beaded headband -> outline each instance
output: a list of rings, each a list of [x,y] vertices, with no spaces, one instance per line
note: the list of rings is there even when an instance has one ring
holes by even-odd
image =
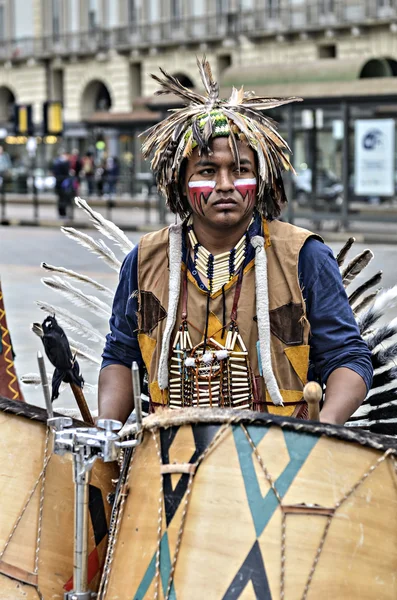
[[[229,100],[219,98],[219,86],[213,77],[210,65],[204,56],[202,61],[197,60],[200,76],[205,89],[205,96],[183,86],[178,80],[161,69],[162,77],[152,74],[152,78],[160,84],[161,88],[156,95],[174,94],[186,104],[183,108],[170,110],[171,114],[158,124],[150,128],[143,135],[147,136],[142,149],[145,158],[153,155],[151,165],[155,174],[159,191],[163,193],[171,210],[182,218],[186,217],[190,211],[189,206],[180,189],[180,172],[183,162],[190,157],[194,149],[198,147],[200,155],[212,153],[211,140],[217,137],[227,137],[236,164],[239,168],[239,160],[238,140],[245,143],[256,153],[258,165],[258,192],[256,206],[259,212],[267,217],[275,217],[279,215],[283,204],[287,201],[282,180],[282,171],[292,169],[288,156],[290,150],[287,144],[277,131],[276,123],[261,112],[301,99],[294,97],[280,99],[257,97],[254,93],[234,88]]]

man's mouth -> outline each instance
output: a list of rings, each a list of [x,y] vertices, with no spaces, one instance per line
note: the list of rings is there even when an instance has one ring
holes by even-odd
[[[237,205],[237,201],[234,199],[230,197],[226,198],[221,198],[217,200],[213,203],[213,206],[225,207],[229,206],[229,207]]]

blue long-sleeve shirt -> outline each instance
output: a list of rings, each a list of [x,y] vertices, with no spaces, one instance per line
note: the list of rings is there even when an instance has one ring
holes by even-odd
[[[311,328],[310,341],[310,360],[309,379],[316,379],[324,383],[336,368],[346,367],[356,372],[363,378],[368,390],[371,388],[373,372],[370,351],[361,337],[344,289],[338,266],[330,248],[315,238],[309,238],[301,250],[299,258],[299,279],[306,306],[306,312]],[[134,360],[143,365],[137,338],[137,317],[138,303],[135,292],[138,288],[138,246],[136,246],[125,259],[120,272],[120,280],[115,296],[112,316],[110,320],[110,332],[107,337],[103,357],[102,368],[111,364],[119,364],[130,367]],[[191,271],[195,271],[186,245],[183,244],[183,257]],[[246,259],[246,264],[254,257],[254,249],[249,245],[250,249]],[[257,234],[255,222],[249,234]],[[202,288],[206,290],[197,273],[196,279]]]

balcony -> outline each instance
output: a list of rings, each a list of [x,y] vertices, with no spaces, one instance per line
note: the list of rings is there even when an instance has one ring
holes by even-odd
[[[103,29],[42,37],[0,41],[0,61],[16,61],[31,58],[42,59],[57,56],[66,57],[95,55],[113,48],[121,52],[128,52],[132,49],[143,49],[159,46],[222,41],[226,38],[234,39],[239,35],[254,38],[270,36],[280,33],[295,33],[320,30],[327,28],[342,28],[389,23],[397,19],[397,0],[268,0],[267,5],[260,10],[250,11],[238,11],[221,14],[211,14],[201,17],[163,20],[152,23],[138,23],[118,28]]]

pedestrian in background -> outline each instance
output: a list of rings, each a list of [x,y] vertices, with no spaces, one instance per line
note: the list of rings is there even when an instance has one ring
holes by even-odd
[[[87,186],[87,190],[88,196],[92,195],[94,191],[94,184],[95,168],[93,156],[92,152],[88,151],[85,155],[82,160],[82,167],[81,172],[86,182]]]
[[[56,181],[55,189],[57,196],[57,205],[59,217],[63,218],[67,216],[67,208],[70,206],[72,197],[70,193],[70,165],[69,158],[64,149],[60,149],[58,157],[54,161],[52,168],[52,171]]]
[[[4,189],[5,181],[11,169],[12,165],[11,160],[7,152],[6,153],[3,147],[4,146],[0,146],[0,192],[3,193]]]
[[[105,172],[105,194],[108,200],[111,202],[116,194],[117,186],[119,175],[119,162],[117,157],[109,156],[106,161]]]

